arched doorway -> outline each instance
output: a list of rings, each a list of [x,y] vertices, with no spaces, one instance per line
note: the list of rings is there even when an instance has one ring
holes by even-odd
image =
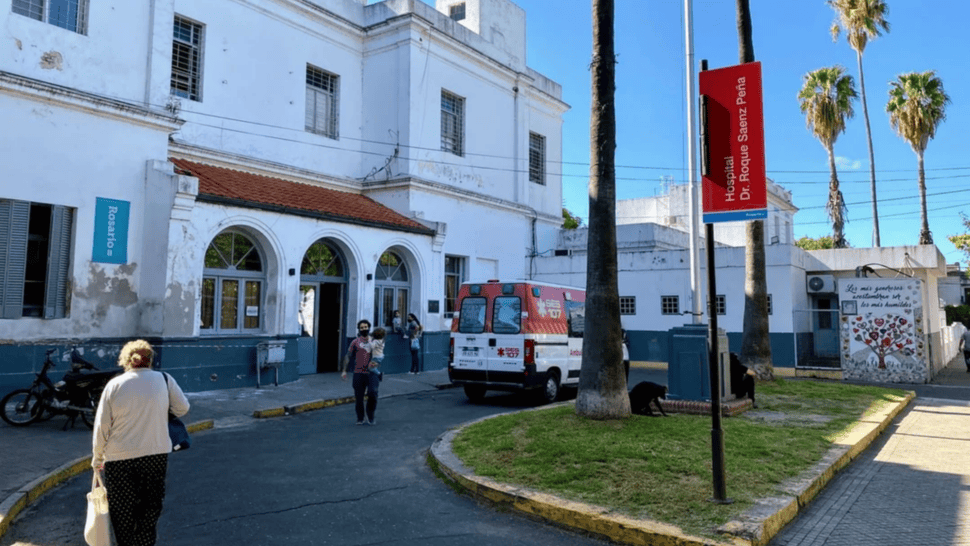
[[[404,322],[408,316],[411,291],[411,281],[407,265],[401,255],[393,251],[386,251],[380,257],[375,272],[374,324],[388,328],[392,326],[393,311],[398,310]]]
[[[347,269],[342,255],[337,247],[325,239],[320,239],[308,248],[302,261],[301,272],[299,319],[302,326],[302,336],[300,341],[301,353],[299,372],[303,374],[339,371],[341,346],[344,339],[343,327],[346,303]]]

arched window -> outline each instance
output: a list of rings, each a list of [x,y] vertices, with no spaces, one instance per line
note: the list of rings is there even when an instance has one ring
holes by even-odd
[[[374,324],[388,327],[392,326],[393,311],[398,310],[404,322],[409,312],[408,308],[410,289],[410,281],[407,266],[403,259],[396,252],[388,251],[382,254],[378,262],[375,274],[375,303]]]
[[[204,261],[201,301],[201,332],[217,334],[259,332],[262,328],[262,288],[265,278],[260,251],[254,242],[244,234],[234,231],[225,231],[215,237],[208,247]]]
[[[344,267],[340,254],[323,240],[317,240],[305,253],[301,267],[301,279],[306,279],[307,277],[318,278],[322,281],[328,278],[344,279]]]

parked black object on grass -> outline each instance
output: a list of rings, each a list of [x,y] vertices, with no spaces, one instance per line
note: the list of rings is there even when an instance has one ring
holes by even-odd
[[[65,431],[69,423],[72,427],[78,415],[89,428],[93,428],[93,421],[102,392],[108,381],[120,372],[118,370],[108,371],[98,371],[97,367],[83,359],[75,346],[71,352],[71,370],[65,374],[62,380],[55,383],[48,377],[48,370],[56,366],[51,356],[57,349],[47,350],[44,365],[29,388],[13,390],[0,401],[0,418],[12,426],[24,426],[62,414],[68,417],[64,427]]]

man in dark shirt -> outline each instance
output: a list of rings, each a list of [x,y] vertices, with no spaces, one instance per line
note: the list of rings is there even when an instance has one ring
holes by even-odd
[[[349,347],[344,359],[343,371],[341,375],[342,380],[346,380],[348,372],[353,371],[352,385],[355,393],[355,407],[357,418],[357,425],[367,424],[376,425],[375,414],[380,380],[377,374],[371,374],[369,370],[371,355],[361,344],[368,343],[371,325],[368,320],[364,319],[357,322],[358,334]],[[366,422],[364,400],[365,390],[367,395],[366,414]]]

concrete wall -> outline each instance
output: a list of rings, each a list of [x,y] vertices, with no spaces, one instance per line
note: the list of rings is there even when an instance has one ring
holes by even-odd
[[[469,278],[529,277],[534,255],[554,248],[561,219],[561,180],[562,114],[568,109],[558,84],[526,66],[525,12],[506,0],[475,1],[476,29],[460,25],[424,2],[393,0],[369,5],[363,0],[163,0],[120,6],[92,2],[86,36],[11,13],[10,0],[0,0],[4,39],[0,43],[0,109],[17,132],[0,136],[0,146],[14,158],[3,165],[13,184],[0,189],[0,197],[76,207],[71,267],[71,302],[68,318],[4,320],[0,337],[0,362],[0,387],[28,378],[38,360],[32,347],[65,346],[74,339],[107,356],[130,337],[145,337],[159,345],[160,364],[196,390],[254,384],[254,346],[268,339],[286,340],[288,350],[280,379],[296,378],[299,292],[299,270],[305,250],[322,237],[341,249],[349,269],[344,330],[349,332],[358,318],[373,315],[374,283],[368,279],[383,251],[394,250],[406,259],[411,275],[410,304],[431,334],[451,325],[442,313],[428,313],[428,300],[444,300],[444,256],[466,257]],[[173,173],[170,155],[367,195],[434,229],[435,237],[298,217],[198,200],[198,180]],[[259,334],[214,337],[200,333],[200,290],[204,252],[214,236],[228,228],[241,230],[260,245],[266,272]],[[200,101],[170,98],[172,23],[176,14],[204,25]],[[94,200],[98,196],[131,202],[127,264],[114,265],[91,263]],[[338,140],[304,130],[307,64],[340,76]],[[440,151],[440,101],[442,88],[465,97],[465,156]],[[528,181],[529,131],[546,137],[546,178],[543,186]],[[447,336],[425,349],[433,366],[444,365]]]
[[[83,338],[109,332],[113,336],[138,334],[141,311],[140,296],[145,289],[145,262],[153,258],[140,243],[157,235],[155,227],[143,223],[147,206],[143,192],[146,158],[165,154],[167,132],[177,127],[172,120],[106,105],[96,105],[69,93],[46,93],[11,83],[0,91],[0,107],[8,127],[17,127],[18,131],[4,131],[0,136],[0,149],[4,150],[5,183],[0,191],[0,198],[20,200],[66,206],[75,209],[69,280],[71,285],[70,312],[64,319],[23,318],[1,321],[0,343],[25,342],[56,338]],[[130,205],[127,245],[128,259],[124,265],[92,262],[95,205],[97,197],[129,201]]]
[[[641,236],[644,226],[618,226],[618,244],[622,249],[618,256],[619,296],[635,296],[637,314],[621,316],[621,323],[630,335],[631,360],[665,360],[667,356],[667,332],[672,328],[691,323],[690,310],[691,293],[688,250],[636,250],[631,238]],[[807,298],[805,291],[805,262],[808,258],[802,250],[789,245],[774,245],[766,248],[768,291],[772,298],[772,313],[768,320],[775,367],[795,367],[795,333],[810,332],[810,324],[803,320],[797,322],[792,305],[805,305]],[[726,315],[718,315],[718,327],[727,330],[731,351],[740,350],[740,337],[743,325],[744,295],[744,248],[723,247],[715,250],[717,293],[726,296]],[[537,279],[567,285],[583,287],[586,281],[586,249],[573,246],[571,256],[543,257],[537,261]],[[681,315],[661,315],[661,296],[678,296]],[[575,242],[585,241],[583,229],[570,233],[569,240]],[[702,273],[703,281],[702,294],[705,309],[707,288],[706,273]]]
[[[90,2],[87,30],[84,35],[12,12],[12,0],[0,0],[0,52],[0,70],[74,89],[130,102],[144,102],[149,68],[149,27],[151,19],[150,2],[124,2],[108,5],[101,2]],[[114,74],[126,74],[124,79],[114,78]],[[171,40],[171,20],[167,37]]]

